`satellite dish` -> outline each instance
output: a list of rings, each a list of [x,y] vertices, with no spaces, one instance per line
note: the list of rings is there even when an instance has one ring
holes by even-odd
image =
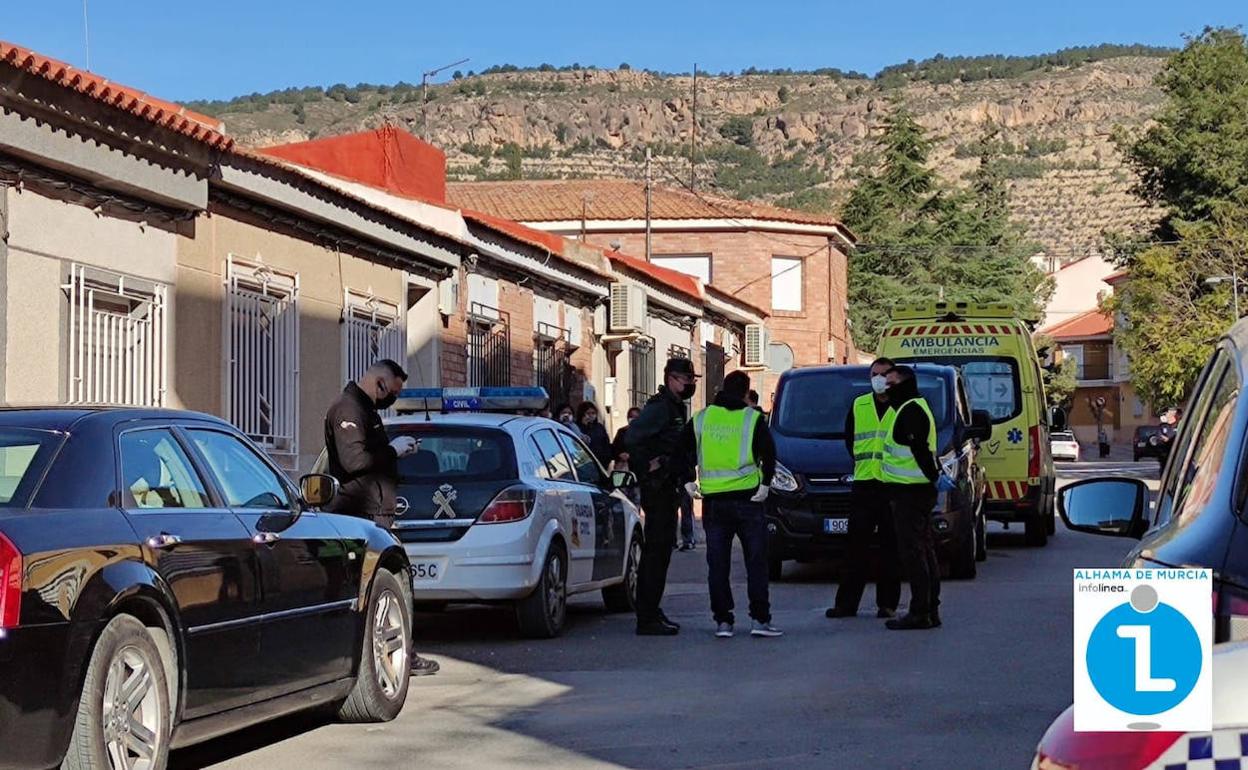
[[[773,342],[768,345],[766,358],[768,369],[774,372],[781,373],[789,370],[793,368],[795,364],[795,359],[793,351],[787,344],[778,342]]]

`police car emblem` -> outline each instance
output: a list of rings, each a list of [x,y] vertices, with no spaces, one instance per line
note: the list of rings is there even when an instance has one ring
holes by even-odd
[[[457,492],[450,484],[442,484],[435,492],[432,498],[433,503],[438,507],[434,514],[434,519],[443,518],[454,519],[456,515],[451,504],[457,500]]]
[[[404,515],[409,509],[410,505],[406,498],[399,495],[396,499],[396,507],[395,505],[396,514],[400,516]]]

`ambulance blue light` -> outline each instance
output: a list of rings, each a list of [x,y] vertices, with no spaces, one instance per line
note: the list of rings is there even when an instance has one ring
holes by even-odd
[[[479,388],[414,388],[401,390],[394,407],[399,413],[430,412],[502,412],[539,411],[547,406],[549,398],[543,387],[483,387]]]

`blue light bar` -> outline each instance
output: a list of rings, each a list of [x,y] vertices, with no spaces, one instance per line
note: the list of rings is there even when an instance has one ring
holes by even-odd
[[[543,387],[483,387],[479,388],[415,388],[402,390],[393,407],[400,413],[435,412],[494,412],[539,411],[547,406],[549,398]]]

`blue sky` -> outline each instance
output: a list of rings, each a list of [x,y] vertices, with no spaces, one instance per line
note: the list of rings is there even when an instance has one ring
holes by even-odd
[[[528,65],[573,63],[689,71],[695,61],[704,70],[837,67],[875,73],[881,66],[937,54],[1038,53],[1064,47],[1105,42],[1180,45],[1183,33],[1197,33],[1206,25],[1240,26],[1248,17],[1245,0],[1026,0],[827,0],[809,3],[796,0],[694,2],[637,0],[622,2],[436,2],[432,0],[204,0],[89,0],[91,69],[113,79],[169,99],[219,98],[292,86],[366,82],[419,82],[421,71],[469,56],[465,71],[502,63]],[[82,0],[0,1],[0,38],[82,66],[85,62]]]

